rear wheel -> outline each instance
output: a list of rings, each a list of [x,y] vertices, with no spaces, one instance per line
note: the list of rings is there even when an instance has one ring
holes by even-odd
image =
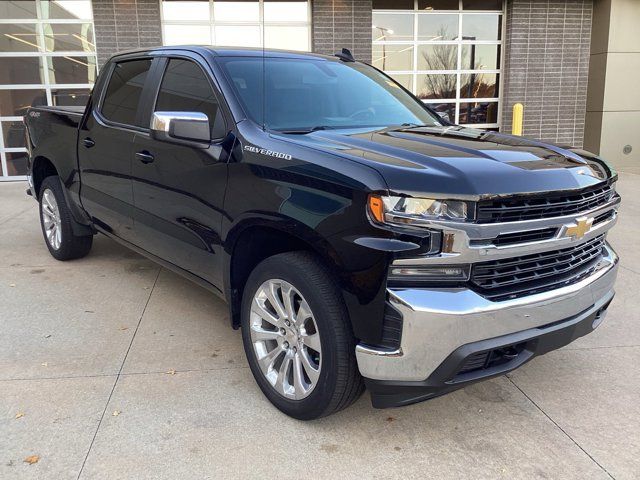
[[[242,332],[244,345],[250,367],[259,386],[270,401],[283,412],[295,418],[307,420],[331,414],[348,406],[358,398],[363,390],[363,383],[358,371],[355,356],[355,341],[350,329],[347,313],[340,295],[329,273],[317,259],[305,252],[291,252],[270,257],[257,266],[250,276],[244,290],[242,306]]]
[[[84,235],[80,236],[74,234],[73,227],[73,219],[67,205],[59,178],[55,175],[45,178],[40,189],[39,204],[40,217],[42,230],[45,242],[52,256],[58,260],[69,260],[83,257],[87,255],[91,249],[93,237]]]

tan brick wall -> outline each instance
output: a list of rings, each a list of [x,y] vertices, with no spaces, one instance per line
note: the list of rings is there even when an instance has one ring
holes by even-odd
[[[312,47],[314,52],[331,55],[345,48],[350,49],[356,59],[369,63],[371,62],[371,48],[372,4],[371,0],[312,0],[312,22],[313,36]]]
[[[137,48],[158,46],[162,45],[160,11],[159,0],[92,0],[99,66],[103,65],[109,57],[116,53]]]
[[[513,104],[520,102],[524,104],[524,135],[542,139],[564,145],[583,146],[593,5],[591,0],[552,1],[548,0],[508,0],[506,13],[505,54],[502,112],[502,130],[511,133]]]

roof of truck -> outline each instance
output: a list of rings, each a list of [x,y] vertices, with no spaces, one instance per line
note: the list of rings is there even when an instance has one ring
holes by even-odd
[[[177,51],[184,50],[216,56],[243,56],[247,57],[252,56],[261,56],[285,58],[304,58],[312,57],[335,61],[340,60],[336,57],[331,55],[326,55],[314,53],[288,50],[270,49],[265,49],[258,47],[230,47],[202,45],[178,45],[174,46],[165,46],[149,48],[142,48],[120,52],[113,56],[127,55],[135,53],[149,53],[161,51]]]

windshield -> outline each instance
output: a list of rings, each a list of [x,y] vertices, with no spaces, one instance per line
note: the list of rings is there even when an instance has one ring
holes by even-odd
[[[218,59],[249,116],[257,123],[271,130],[299,132],[304,133],[313,129],[334,128],[350,128],[404,125],[422,125],[437,126],[442,125],[439,119],[424,108],[420,101],[406,92],[393,81],[375,69],[364,64],[328,61],[320,58],[264,58],[264,74],[263,76],[263,57],[222,57]],[[263,77],[266,81],[263,101]]]

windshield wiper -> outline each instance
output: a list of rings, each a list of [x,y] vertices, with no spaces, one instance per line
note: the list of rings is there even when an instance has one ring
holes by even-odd
[[[405,123],[398,125],[392,125],[385,127],[381,126],[379,127],[362,125],[364,126],[329,126],[323,125],[306,128],[277,130],[278,133],[289,134],[306,134],[321,130],[338,129],[368,128],[386,128],[390,130],[408,128],[429,127],[434,125],[410,123]]]
[[[434,125],[419,124],[415,123],[406,122],[406,123],[382,126],[378,127],[388,132],[398,131],[405,130],[422,127],[429,127]]]
[[[306,134],[311,133],[316,131],[325,130],[332,128],[336,128],[337,127],[323,126],[315,126],[313,127],[307,128],[293,129],[289,129],[277,130],[278,133],[289,134]]]
[[[433,127],[434,125],[423,124],[409,123],[404,123],[399,126],[401,127],[406,128],[410,128],[429,127]]]

